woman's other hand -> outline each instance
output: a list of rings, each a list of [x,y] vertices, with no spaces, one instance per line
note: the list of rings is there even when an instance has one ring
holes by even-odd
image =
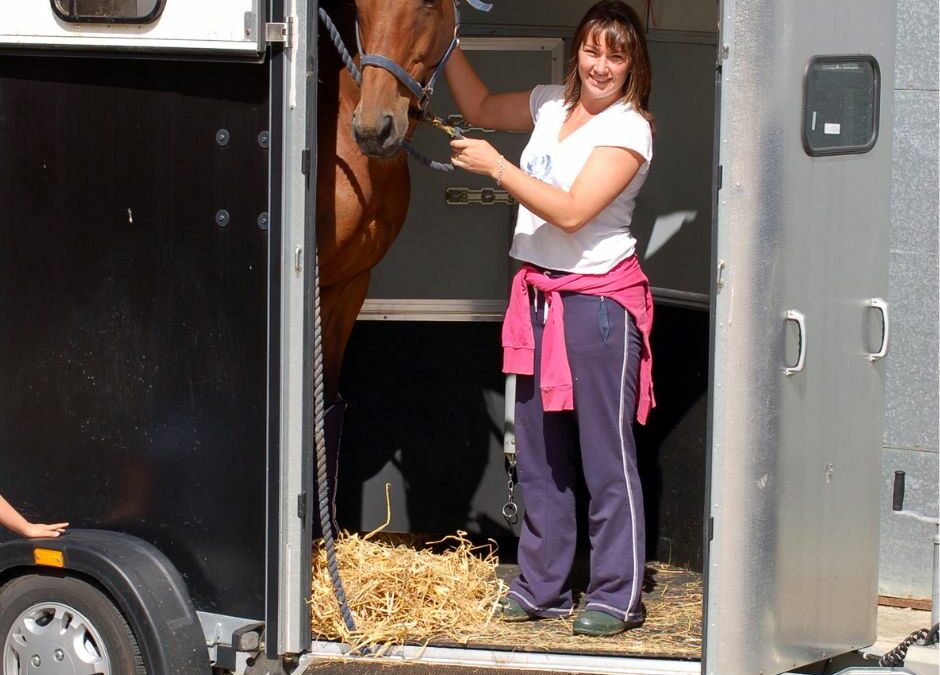
[[[24,537],[29,538],[34,538],[57,537],[64,533],[69,524],[68,522],[63,523],[48,524],[34,523],[29,523],[23,529],[20,534]]]
[[[465,138],[451,141],[452,161],[455,166],[470,172],[482,175],[487,175],[495,179],[498,175],[501,155],[490,143],[484,140]]]

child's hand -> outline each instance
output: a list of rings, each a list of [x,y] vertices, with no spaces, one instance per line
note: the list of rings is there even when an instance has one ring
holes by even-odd
[[[21,534],[25,537],[30,538],[58,537],[63,533],[70,523],[43,524],[35,523],[30,523],[26,526]]]

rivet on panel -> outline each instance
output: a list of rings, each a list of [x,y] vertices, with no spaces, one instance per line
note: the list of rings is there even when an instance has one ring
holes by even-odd
[[[230,216],[228,211],[224,209],[220,209],[215,215],[215,223],[221,227],[227,226],[230,220]]]
[[[269,226],[269,217],[267,212],[262,212],[257,219],[257,223],[258,227],[262,230],[268,230]]]
[[[268,131],[263,131],[259,133],[257,140],[260,147],[266,149],[269,147],[270,141],[270,135]]]
[[[219,129],[215,135],[215,139],[218,145],[222,147],[227,146],[230,140],[230,135],[227,129]]]

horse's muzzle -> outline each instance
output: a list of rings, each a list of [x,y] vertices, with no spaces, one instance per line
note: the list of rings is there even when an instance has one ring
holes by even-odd
[[[364,155],[374,158],[392,158],[401,151],[404,134],[394,116],[387,113],[378,117],[372,124],[365,123],[358,109],[353,116],[352,130],[354,139]]]

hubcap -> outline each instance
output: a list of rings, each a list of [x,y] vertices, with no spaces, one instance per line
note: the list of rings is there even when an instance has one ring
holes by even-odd
[[[113,675],[107,649],[99,632],[84,615],[68,605],[52,602],[35,604],[21,614],[12,625],[6,637],[3,649],[3,675]]]

